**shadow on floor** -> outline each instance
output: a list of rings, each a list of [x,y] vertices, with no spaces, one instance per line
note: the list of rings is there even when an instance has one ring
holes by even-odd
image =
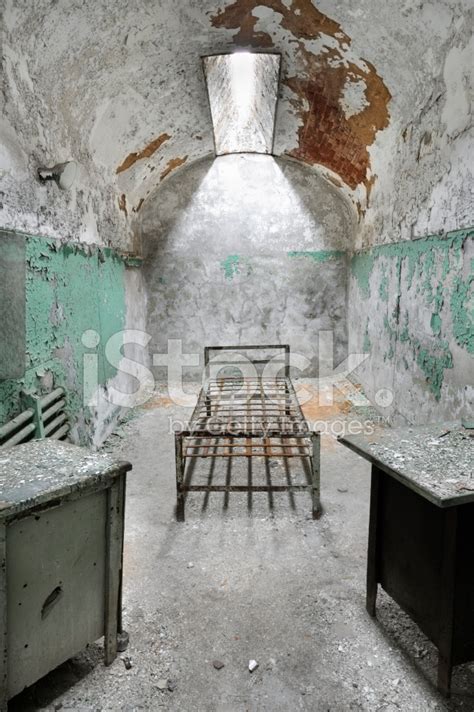
[[[60,709],[62,705],[54,705],[54,701],[64,693],[74,687],[79,681],[88,676],[97,665],[103,665],[103,646],[99,644],[92,644],[87,646],[84,651],[60,665],[38,681],[10,700],[8,706],[8,712],[33,712],[39,709],[50,707],[50,709]]]
[[[251,487],[255,485],[255,461],[252,457],[240,458],[243,462],[236,466],[235,459],[228,457],[225,465],[224,482],[219,482],[228,487],[235,484]],[[290,459],[286,457],[278,459],[283,463],[283,475],[272,472],[279,463],[274,459],[265,458],[263,462],[265,485],[269,487],[276,484],[290,486],[295,483],[295,479],[291,472]],[[211,487],[217,484],[216,466],[217,458],[209,456],[210,463],[204,486]],[[199,458],[190,458],[186,468],[184,482],[186,486],[192,485]],[[303,472],[306,485],[311,486],[311,469],[307,458],[297,458]],[[252,512],[254,495],[261,497],[265,492],[256,492],[249,489],[247,493],[247,512]],[[201,510],[203,514],[208,509],[211,495],[219,492],[205,491],[202,499]],[[290,509],[296,512],[295,491],[287,490]],[[226,512],[229,507],[231,491],[225,491],[221,511]],[[268,490],[267,494],[269,511],[274,512],[274,493]],[[191,494],[196,498],[197,492],[191,493],[185,492],[185,504]]]

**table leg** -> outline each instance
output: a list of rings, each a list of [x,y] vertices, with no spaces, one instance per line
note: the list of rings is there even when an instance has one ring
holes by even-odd
[[[105,632],[104,636],[105,664],[110,665],[117,656],[117,637],[119,617],[121,564],[123,541],[123,514],[122,509],[123,505],[122,498],[123,489],[119,477],[107,491],[107,515],[106,530],[107,544],[105,606]]]
[[[8,656],[7,633],[7,581],[6,558],[6,538],[7,526],[3,522],[0,526],[0,712],[6,712],[7,708],[8,694]]]
[[[176,515],[177,521],[181,522],[185,521],[185,504],[183,487],[184,479],[184,472],[185,464],[183,448],[183,436],[179,433],[175,433],[175,446],[176,468],[176,480],[177,496]]]
[[[450,697],[453,660],[454,614],[454,604],[456,569],[457,533],[457,517],[458,511],[456,507],[450,507],[445,514],[443,554],[441,604],[440,608],[441,626],[439,644],[438,679],[437,683],[438,689],[445,697]]]
[[[318,519],[321,515],[320,492],[320,433],[313,433],[311,435],[312,450],[311,465],[312,503],[312,513],[313,519]]]
[[[123,652],[127,649],[129,642],[129,635],[127,631],[123,629],[123,623],[122,619],[123,611],[123,558],[124,536],[125,518],[126,486],[126,476],[122,475],[120,479],[121,481],[121,490],[120,494],[122,505],[122,543],[121,560],[119,584],[119,597],[117,623],[117,652]]]
[[[374,465],[372,465],[371,480],[370,513],[368,547],[367,570],[367,579],[366,608],[369,614],[374,618],[376,613],[376,602],[378,582],[379,578],[378,565],[379,556],[378,549],[378,519],[380,478],[384,474]]]

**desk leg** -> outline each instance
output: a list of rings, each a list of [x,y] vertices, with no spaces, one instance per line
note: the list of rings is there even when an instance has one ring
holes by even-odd
[[[105,664],[110,665],[115,659],[117,655],[117,638],[119,618],[121,565],[123,541],[123,487],[121,478],[117,478],[107,492],[107,517],[106,530],[107,544],[105,607],[105,633],[104,637],[105,657]]]
[[[7,581],[6,558],[6,538],[7,526],[3,522],[0,526],[0,712],[6,712],[8,700],[8,656],[7,633]]]
[[[175,433],[175,447],[176,469],[176,480],[177,496],[176,515],[177,521],[181,522],[185,521],[185,504],[183,487],[184,481],[184,471],[185,467],[183,437],[180,433]]]
[[[366,608],[369,614],[374,618],[376,613],[376,605],[377,589],[379,577],[378,566],[379,557],[377,540],[379,525],[378,520],[380,479],[383,475],[374,464],[372,465],[371,480],[370,513],[368,547],[367,570],[367,579]]]
[[[125,474],[120,477],[121,483],[121,487],[120,496],[122,504],[122,543],[121,560],[119,586],[119,597],[117,623],[117,648],[118,652],[123,652],[127,649],[129,642],[129,633],[123,629],[123,623],[122,619],[123,611],[123,555],[124,539],[125,517],[126,487],[126,476]]]
[[[456,569],[457,533],[457,507],[451,507],[445,512],[442,578],[441,605],[440,615],[441,625],[439,644],[438,679],[437,685],[440,692],[446,697],[450,697],[453,660],[454,607]]]
[[[318,519],[321,515],[320,492],[320,433],[313,433],[311,435],[312,450],[311,465],[312,502],[312,513],[313,519]]]

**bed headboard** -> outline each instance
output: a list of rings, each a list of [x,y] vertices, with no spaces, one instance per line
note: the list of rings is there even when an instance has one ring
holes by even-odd
[[[205,376],[209,379],[211,360],[213,365],[230,366],[236,365],[239,363],[248,363],[249,361],[253,364],[266,364],[273,360],[278,361],[277,355],[279,351],[282,356],[281,360],[284,365],[284,371],[285,377],[289,377],[290,373],[290,346],[287,344],[261,344],[257,345],[238,345],[216,346],[206,346],[204,349],[204,358]],[[212,352],[257,352],[257,357],[255,358],[248,356],[239,360],[234,358],[228,362],[224,358],[220,359],[217,354],[212,356]],[[262,358],[261,354],[265,355],[269,352],[278,352],[272,356],[266,358]]]

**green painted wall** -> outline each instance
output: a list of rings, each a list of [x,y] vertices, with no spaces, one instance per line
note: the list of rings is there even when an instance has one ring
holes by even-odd
[[[124,278],[125,264],[122,257],[109,248],[95,248],[76,243],[62,243],[49,239],[25,235],[18,238],[25,240],[25,305],[26,359],[24,365],[24,375],[20,378],[0,381],[0,424],[12,418],[21,411],[20,392],[24,389],[45,392],[62,385],[67,391],[67,408],[76,438],[82,442],[87,441],[89,413],[83,404],[83,354],[93,350],[84,347],[81,339],[85,330],[92,329],[100,333],[99,358],[99,382],[103,385],[115,375],[115,371],[104,359],[104,348],[109,336],[125,328],[125,285]]]
[[[459,369],[459,382],[468,383],[468,373],[464,373],[466,360],[462,354],[474,355],[474,273],[472,261],[469,257],[473,250],[474,227],[442,235],[436,235],[421,239],[379,246],[354,255],[351,261],[351,276],[358,288],[359,309],[368,315],[361,341],[364,351],[370,351],[372,356],[369,368],[373,371],[378,368],[377,359],[407,371],[416,371],[414,364],[422,372],[427,388],[436,401],[440,401],[447,370]],[[374,360],[373,346],[375,342],[379,350]]]

